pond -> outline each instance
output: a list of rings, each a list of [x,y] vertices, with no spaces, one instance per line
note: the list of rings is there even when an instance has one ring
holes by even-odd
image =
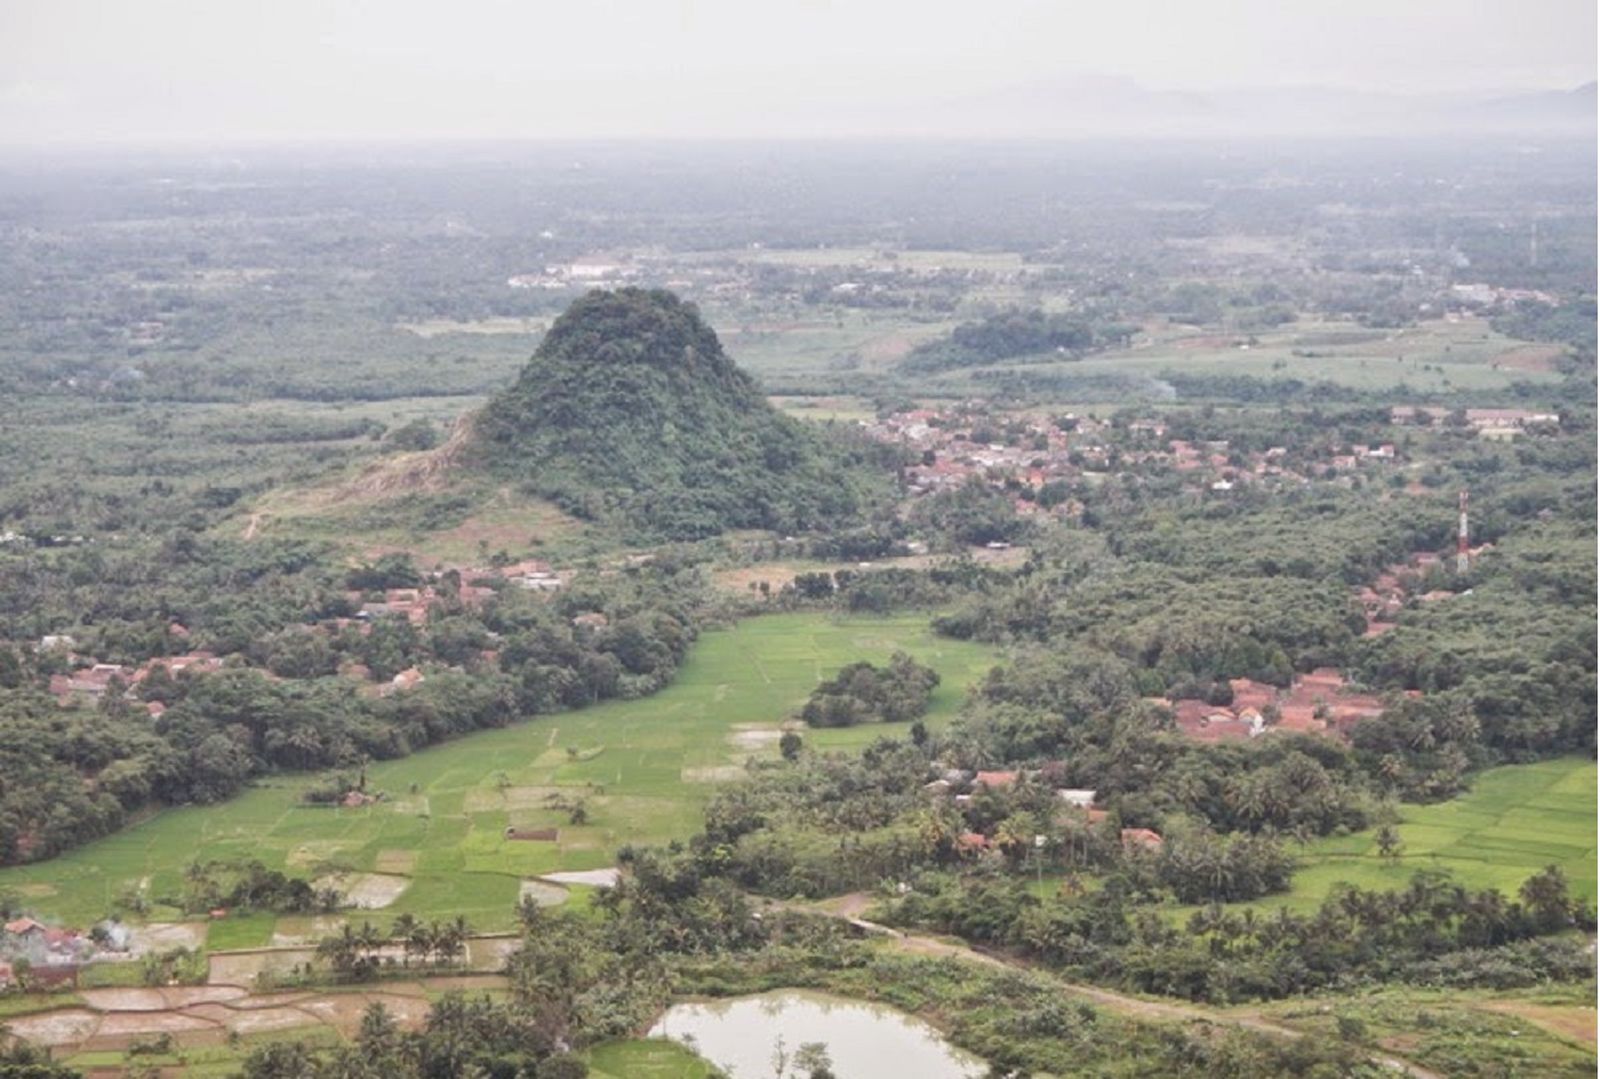
[[[779,1039],[790,1060],[804,1043],[823,1043],[838,1079],[882,1079],[889,1076],[915,1076],[919,1079],[975,1079],[986,1074],[988,1066],[979,1058],[946,1042],[935,1028],[891,1007],[804,990],[781,990],[763,994],[712,1001],[685,1002],[671,1006],[650,1032],[651,1036],[666,1037],[688,1044],[703,1057],[726,1070],[733,1079],[772,1079]]]

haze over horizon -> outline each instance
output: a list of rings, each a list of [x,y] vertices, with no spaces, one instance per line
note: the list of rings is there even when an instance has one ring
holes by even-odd
[[[1596,78],[1596,10],[1590,0],[1540,0],[1515,6],[1490,2],[1184,3],[1138,0],[1113,6],[1006,0],[980,8],[953,0],[743,3],[732,0],[606,0],[574,6],[479,0],[453,4],[286,1],[269,7],[173,0],[113,5],[86,0],[13,0],[0,11],[0,144],[336,139],[914,136],[1352,132],[1476,126],[1593,128],[1593,101],[1563,96]]]

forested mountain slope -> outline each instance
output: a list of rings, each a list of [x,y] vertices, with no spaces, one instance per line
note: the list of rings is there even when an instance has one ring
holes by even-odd
[[[640,537],[686,539],[708,536],[732,527],[795,531],[834,524],[857,515],[867,498],[866,450],[841,452],[768,405],[754,381],[727,358],[716,336],[694,308],[663,290],[594,291],[575,302],[556,322],[512,388],[492,400],[477,423],[476,458],[481,465],[587,519],[617,518]]]

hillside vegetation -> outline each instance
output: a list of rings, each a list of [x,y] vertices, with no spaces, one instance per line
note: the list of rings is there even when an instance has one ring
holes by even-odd
[[[477,457],[489,469],[585,519],[615,518],[643,538],[699,539],[734,527],[800,531],[857,517],[866,499],[865,447],[853,458],[771,407],[751,378],[734,365],[696,309],[663,290],[624,289],[584,295],[558,319],[513,387],[490,402],[478,423]]]

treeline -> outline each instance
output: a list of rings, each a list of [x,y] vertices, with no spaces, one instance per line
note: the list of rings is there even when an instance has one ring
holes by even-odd
[[[799,717],[812,727],[845,727],[867,722],[901,722],[916,719],[926,712],[931,695],[940,680],[937,672],[903,652],[896,652],[884,668],[864,661],[847,665],[837,676],[818,684],[801,710]]]
[[[1509,311],[1491,318],[1490,323],[1498,332],[1524,340],[1556,342],[1571,346],[1575,362],[1586,363],[1592,369],[1595,359],[1597,335],[1597,307],[1593,295],[1553,305],[1536,302],[1519,303]]]
[[[1041,309],[1012,309],[954,328],[946,338],[925,343],[912,350],[899,366],[902,372],[928,374],[959,368],[983,366],[1012,359],[1048,353],[1053,360],[1061,353],[1079,354],[1087,350],[1125,344],[1138,327],[1126,323],[1095,323],[1077,315],[1047,313]]]
[[[163,536],[114,545],[101,543],[5,551],[0,558],[0,638],[25,646],[47,635],[70,634],[80,652],[106,662],[136,664],[149,658],[205,649],[223,655],[238,652],[283,628],[355,614],[344,570],[325,546],[306,542],[265,538],[254,542],[209,537],[181,527]],[[179,635],[173,624],[184,627],[188,636]]]
[[[1018,515],[1011,495],[975,477],[958,487],[944,489],[919,499],[911,508],[910,523],[931,538],[943,549],[954,549],[998,543],[1008,544],[1022,539],[1029,530],[1028,523]]]
[[[1474,569],[1471,591],[1407,614],[1395,630],[1356,649],[1356,668],[1371,685],[1423,691],[1426,699],[1391,713],[1395,722],[1367,726],[1353,734],[1354,745],[1377,761],[1403,762],[1404,784],[1410,787],[1430,774],[1430,761],[1459,756],[1471,761],[1530,760],[1566,752],[1594,752],[1596,727],[1595,546],[1591,524],[1553,520],[1504,538]]]
[[[1195,579],[1181,571],[1148,563],[1094,575],[1069,584],[1050,571],[1023,576],[1015,586],[970,599],[935,620],[937,631],[957,638],[1042,645],[1065,642],[1101,649],[1127,665],[1128,675],[1145,696],[1206,697],[1212,687],[1231,678],[1250,678],[1286,687],[1296,671],[1336,662],[1350,650],[1363,624],[1345,585],[1249,575]]]
[[[931,610],[946,607],[964,598],[1002,588],[1011,580],[1011,573],[984,565],[968,557],[957,557],[924,569],[877,567],[802,572],[777,590],[754,588],[761,601],[745,609],[753,612],[771,609],[784,610],[821,607],[852,613],[880,613],[909,608]]]
[[[1567,931],[1594,928],[1594,912],[1570,896],[1565,876],[1554,865],[1525,880],[1514,899],[1492,890],[1470,892],[1437,874],[1415,873],[1406,887],[1391,891],[1366,891],[1347,885],[1335,887],[1314,913],[1302,915],[1283,908],[1270,916],[1206,906],[1181,926],[1140,914],[1136,900],[1149,884],[1136,874],[1113,877],[1096,891],[1077,897],[1040,900],[1015,879],[971,880],[941,874],[918,880],[907,895],[885,901],[882,917],[891,924],[955,933],[966,939],[1017,950],[1065,974],[1131,990],[1223,1004],[1254,999],[1275,999],[1332,987],[1342,990],[1396,982],[1422,986],[1507,989],[1590,977],[1593,969],[1582,942]]]

